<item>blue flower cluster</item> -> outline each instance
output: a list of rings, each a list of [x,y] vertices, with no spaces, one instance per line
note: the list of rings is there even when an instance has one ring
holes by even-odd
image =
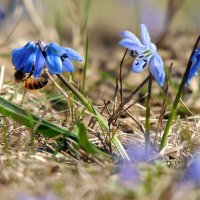
[[[20,48],[17,48],[12,51],[12,62],[15,67],[16,70],[21,70],[22,73],[29,73],[33,71],[33,76],[37,78],[38,77],[40,76],[43,69],[46,66],[51,74],[59,74],[63,72],[61,71],[68,72],[72,72],[74,71],[74,67],[71,61],[72,60],[80,62],[84,60],[83,59],[75,50],[57,45],[56,43],[44,44],[46,43],[41,42],[41,44],[44,49],[43,53],[39,44],[40,43],[28,42],[26,45]]]
[[[125,37],[118,43],[122,46],[131,50],[133,55],[137,56],[132,66],[132,70],[137,73],[141,73],[149,62],[149,69],[151,73],[157,82],[160,86],[163,86],[165,78],[164,64],[161,57],[160,56],[157,51],[155,44],[151,42],[149,34],[147,29],[145,25],[141,23],[141,41],[132,33],[128,31],[125,31],[121,33],[122,37]]]

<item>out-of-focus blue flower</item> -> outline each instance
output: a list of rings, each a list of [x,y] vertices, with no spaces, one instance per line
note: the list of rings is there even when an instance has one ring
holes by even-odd
[[[129,146],[127,150],[129,156],[131,160],[134,160],[136,162],[145,162],[152,158],[153,156],[153,150],[152,148],[146,149],[142,147],[140,146],[142,145],[131,145],[133,146]]]
[[[122,46],[131,50],[133,56],[137,56],[132,66],[132,70],[137,73],[141,73],[149,62],[149,69],[151,73],[154,77],[157,82],[160,86],[163,86],[165,78],[164,64],[159,54],[158,54],[156,46],[151,42],[149,34],[147,29],[145,25],[141,23],[141,41],[132,33],[128,31],[125,31],[120,34],[125,38],[118,43]]]
[[[128,154],[131,161],[123,161],[119,168],[119,178],[122,183],[126,186],[129,187],[134,185],[135,184],[139,184],[141,181],[140,172],[138,168],[138,164],[142,163],[140,162],[145,162],[149,160],[149,159],[153,157],[153,150],[151,149],[147,150],[139,145],[128,144],[127,151]]]
[[[197,75],[198,72],[200,68],[200,47],[199,50],[198,48],[192,57],[192,65],[186,81],[186,85],[188,86],[192,77]]]
[[[60,74],[62,71],[67,72],[72,72],[74,71],[74,67],[71,61],[72,60],[78,61],[79,62],[83,61],[83,59],[77,52],[72,49],[63,47],[58,45],[55,43],[50,43],[50,44],[45,46],[46,58],[46,64],[49,70],[52,74]]]
[[[193,157],[189,163],[189,167],[186,169],[183,179],[183,181],[181,182],[186,183],[191,183],[199,187],[200,187],[200,156],[198,155],[197,155]]]
[[[12,58],[13,66],[14,64],[16,70],[21,70],[22,73],[29,73],[33,71],[34,78],[35,77],[39,77],[45,65],[47,67],[51,74],[59,74],[63,72],[61,71],[68,72],[72,72],[74,71],[74,67],[71,61],[71,60],[80,61],[78,62],[83,61],[83,58],[75,51],[73,49],[67,48],[62,47],[54,43],[51,43],[46,45],[45,43],[41,42],[41,44],[44,48],[44,52],[41,52],[41,48],[40,48],[38,43],[30,42],[28,42],[24,47],[20,48],[13,49],[12,54]]]
[[[131,162],[126,161],[124,162],[120,165],[119,172],[119,179],[122,184],[128,187],[132,187],[134,184],[138,184],[140,181],[140,175],[136,165],[134,164],[129,163]]]
[[[5,13],[4,9],[0,7],[0,24],[5,17]]]

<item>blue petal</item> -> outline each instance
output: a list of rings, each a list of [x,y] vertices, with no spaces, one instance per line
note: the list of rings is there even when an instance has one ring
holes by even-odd
[[[200,62],[200,48],[196,50],[191,59],[192,62]]]
[[[34,68],[34,72],[33,74],[35,78],[39,77],[40,76],[45,63],[45,60],[38,46],[36,54],[36,59]]]
[[[134,50],[141,52],[145,50],[146,48],[134,34],[129,31],[125,31],[120,33],[123,38],[124,36],[124,39],[123,39],[118,43],[122,46],[129,49]]]
[[[69,59],[65,59],[62,64],[63,64],[62,67],[62,71],[67,72],[73,72],[74,71],[74,67],[72,63]]]
[[[192,64],[191,68],[186,81],[186,85],[189,86],[190,81],[192,77],[197,75],[198,71],[200,68],[200,54],[196,54],[194,61]]]
[[[151,42],[149,34],[147,29],[145,25],[143,24],[141,24],[141,38],[142,44],[146,46],[148,49],[149,47]]]
[[[12,55],[12,61],[13,65],[17,66],[18,68],[18,65],[17,65],[23,57],[21,54],[23,52],[23,48],[15,48],[14,50],[13,48]]]
[[[50,44],[46,46],[46,47],[50,48],[55,51],[55,53],[59,56],[63,56],[61,55],[65,54],[65,50],[66,52],[65,48],[55,43],[50,43]]]
[[[151,59],[149,64],[149,68],[151,73],[157,82],[160,86],[163,86],[165,79],[164,63],[163,63],[162,59],[158,53],[155,53],[153,57]]]
[[[67,56],[68,56],[68,58],[76,61],[81,62],[84,60],[76,51],[70,48],[65,48]]]
[[[132,66],[132,71],[136,72],[134,73],[138,73],[142,72],[147,65],[149,61],[149,57],[147,57],[142,54],[138,55],[138,56],[135,60]]]
[[[121,36],[125,38],[128,38],[134,41],[139,44],[140,43],[141,44],[140,40],[136,37],[138,36],[136,36],[132,33],[129,31],[124,31],[120,33]]]
[[[35,53],[36,48],[36,44],[33,42],[28,42],[24,47],[20,48],[13,49],[12,54],[12,59],[13,65],[15,65],[16,70],[18,70],[24,67],[25,62],[27,66],[27,60],[28,60],[30,55],[33,53]]]
[[[46,63],[48,68],[50,72],[50,73],[55,74],[60,74],[62,71],[62,63],[61,59],[55,52],[52,48],[49,48],[49,45],[46,49]]]
[[[33,69],[35,61],[36,55],[36,53],[34,52],[30,54],[29,55],[26,61],[24,62],[23,63],[21,69],[22,69],[22,73],[30,73]]]
[[[131,50],[137,51],[138,52],[142,52],[146,50],[146,47],[140,43],[138,43],[133,40],[129,38],[124,38],[126,39],[122,39],[119,43],[119,45],[120,45]]]
[[[155,44],[154,43],[150,43],[149,45],[149,49],[153,55],[154,54],[155,54],[157,50],[157,48]]]

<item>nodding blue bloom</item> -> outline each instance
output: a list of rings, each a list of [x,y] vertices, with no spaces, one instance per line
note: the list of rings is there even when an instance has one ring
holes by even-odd
[[[186,81],[186,85],[189,86],[190,81],[192,77],[197,75],[198,71],[200,68],[200,47],[199,50],[198,48],[192,57],[192,61],[191,59],[192,63],[192,65],[190,70]]]
[[[67,72],[72,72],[74,71],[74,67],[71,61],[72,60],[78,61],[79,62],[83,61],[83,59],[77,52],[72,49],[63,47],[58,45],[55,43],[50,43],[50,44],[45,46],[46,60],[46,64],[49,70],[52,74],[60,74],[62,71]]]
[[[35,77],[39,77],[44,66],[45,60],[41,52],[39,47],[36,43],[32,42],[28,42],[26,45],[20,48],[13,49],[12,54],[12,62],[15,67],[16,70],[21,70],[23,74],[24,73],[29,73],[33,71],[34,78]]]
[[[145,25],[141,23],[141,41],[132,33],[128,31],[125,31],[120,34],[125,38],[118,43],[122,46],[131,50],[131,55],[136,56],[137,56],[132,66],[132,70],[137,73],[141,73],[149,62],[149,69],[151,73],[157,82],[160,86],[163,86],[165,78],[164,64],[159,54],[158,54],[156,46],[151,42],[149,34],[147,29]]]
[[[34,77],[38,77],[40,76],[42,71],[45,66],[47,67],[51,74],[58,74],[62,73],[62,71],[66,72],[70,72],[74,71],[74,67],[71,61],[71,60],[80,61],[78,62],[83,61],[83,58],[75,51],[73,49],[67,48],[62,47],[54,43],[46,44],[42,42],[40,43],[42,44],[44,48],[44,52],[41,52],[41,48],[40,48],[38,43],[30,42],[29,41],[26,45],[21,48],[19,48],[13,49],[12,54],[12,62],[15,67],[16,70],[21,70],[22,73],[29,73],[33,71],[33,75]]]

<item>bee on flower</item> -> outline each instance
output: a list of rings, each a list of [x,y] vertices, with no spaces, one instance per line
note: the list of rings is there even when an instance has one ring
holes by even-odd
[[[80,62],[84,60],[76,51],[70,48],[66,48],[58,45],[55,43],[46,44],[40,41],[36,43],[34,42],[29,42],[24,46],[20,48],[17,48],[12,51],[12,62],[16,69],[15,78],[18,81],[24,81],[26,85],[31,85],[26,83],[31,83],[36,85],[38,90],[47,84],[46,78],[44,81],[44,75],[42,72],[45,67],[52,74],[60,74],[63,72],[74,72],[74,66],[72,61],[76,61]],[[41,86],[38,85],[43,81]],[[34,78],[29,78],[33,75]],[[34,89],[35,87],[30,86]],[[29,89],[31,87],[26,87]],[[20,75],[20,79],[19,76],[17,76]]]

